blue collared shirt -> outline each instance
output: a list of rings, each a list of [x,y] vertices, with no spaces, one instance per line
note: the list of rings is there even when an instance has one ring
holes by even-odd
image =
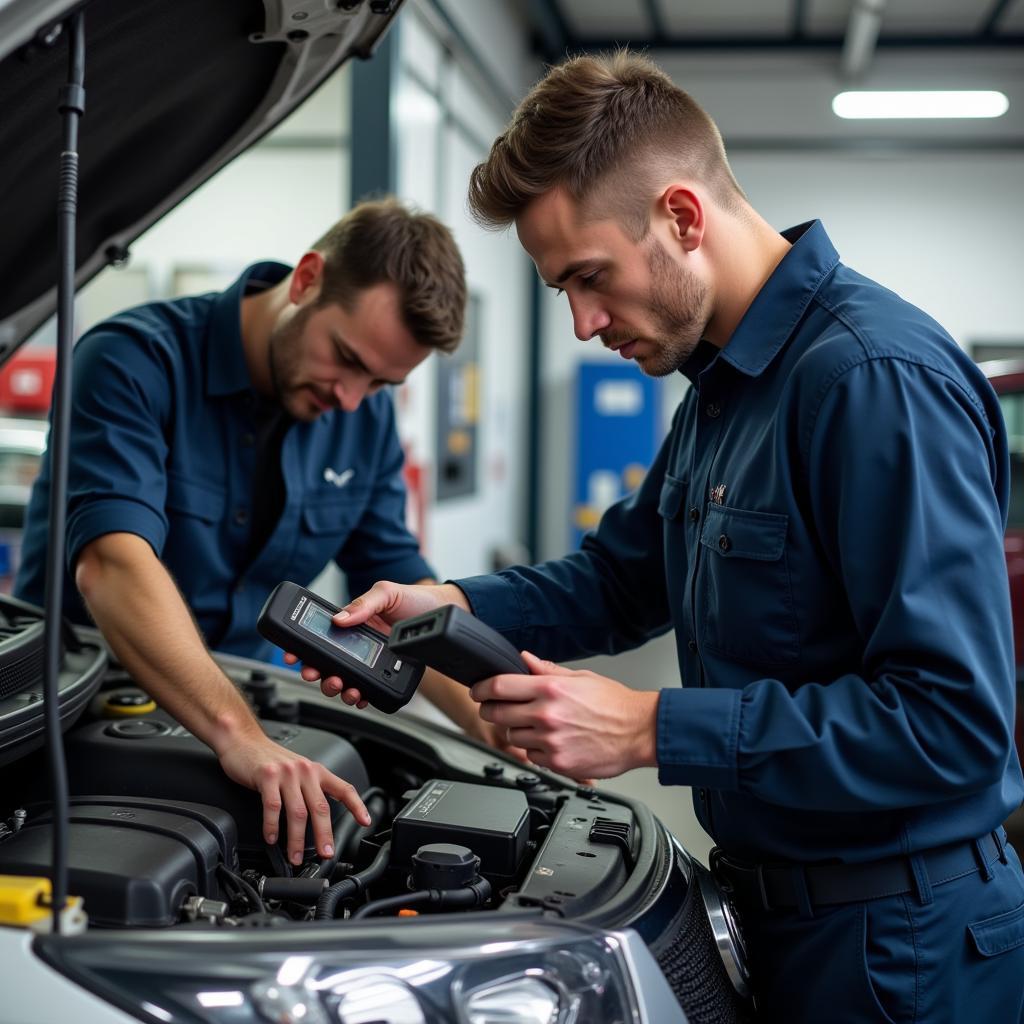
[[[541,565],[460,581],[476,613],[522,647],[554,660],[625,650],[674,627],[682,687],[661,690],[657,721],[657,756],[662,783],[693,785],[697,817],[718,843],[739,857],[866,860],[983,835],[1000,824],[1024,796],[1012,734],[1015,677],[1009,596],[1002,542],[1008,495],[1007,440],[997,400],[981,372],[937,323],[898,296],[842,265],[821,224],[814,221],[785,233],[794,244],[751,305],[724,350],[703,343],[682,370],[693,383],[676,413],[671,431],[639,491],[610,509],[578,553]]]
[[[286,495],[282,515],[263,547],[254,555],[249,545],[260,407],[243,354],[239,320],[240,300],[246,291],[280,282],[290,269],[276,262],[251,265],[227,291],[150,304],[126,311],[88,332],[75,347],[67,531],[66,613],[76,622],[89,620],[70,575],[81,548],[102,534],[125,531],[145,538],[170,570],[211,648],[265,658],[272,648],[255,631],[256,618],[269,591],[282,579],[308,584],[332,558],[346,574],[351,592],[360,593],[382,577],[408,583],[434,574],[405,525],[405,490],[401,476],[403,454],[396,434],[391,396],[382,392],[366,398],[355,412],[331,411],[308,423],[293,423],[284,438],[280,454]],[[50,464],[48,452],[30,500],[16,592],[21,598],[43,603]]]

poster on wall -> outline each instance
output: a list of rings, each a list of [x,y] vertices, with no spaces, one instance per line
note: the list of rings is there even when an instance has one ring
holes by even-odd
[[[477,465],[481,382],[479,356],[479,340],[481,316],[481,296],[471,293],[467,306],[466,329],[463,341],[454,353],[435,359],[437,378],[437,408],[436,453],[437,481],[435,493],[437,501],[473,495],[477,490]]]
[[[659,381],[643,374],[634,363],[595,362],[581,362],[577,368],[576,394],[575,495],[571,528],[571,548],[578,549],[584,535],[596,527],[604,511],[612,504],[639,487],[656,453],[660,439]]]

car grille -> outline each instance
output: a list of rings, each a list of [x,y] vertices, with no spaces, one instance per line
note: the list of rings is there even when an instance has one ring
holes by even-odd
[[[727,975],[713,936],[698,885],[689,885],[680,915],[676,918],[675,933],[656,953],[659,964],[671,987],[687,1016],[689,1024],[744,1024],[751,1019],[745,1012]]]

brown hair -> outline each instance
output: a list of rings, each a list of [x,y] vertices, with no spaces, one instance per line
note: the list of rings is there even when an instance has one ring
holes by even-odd
[[[682,172],[708,186],[715,201],[732,210],[744,196],[729,167],[720,133],[709,115],[648,58],[624,49],[612,54],[571,58],[549,70],[518,106],[506,131],[496,139],[486,160],[475,168],[470,179],[469,204],[473,217],[484,227],[507,227],[532,200],[560,185],[579,203],[600,196],[602,212],[616,216],[637,241],[647,235],[650,205],[665,177]]]
[[[465,267],[450,230],[431,214],[408,209],[391,197],[360,202],[312,246],[325,257],[319,304],[338,303],[348,310],[360,291],[386,281],[398,286],[403,323],[420,344],[447,352],[454,351],[463,335],[466,300]]]

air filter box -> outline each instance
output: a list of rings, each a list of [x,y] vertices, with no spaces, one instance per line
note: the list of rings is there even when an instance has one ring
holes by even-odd
[[[217,897],[221,893],[215,873],[219,862],[231,866],[236,860],[234,823],[228,814],[218,808],[197,804],[96,797],[72,801],[69,817],[68,852],[69,892],[82,897],[91,923],[103,927],[166,927],[178,922],[183,901],[194,895]],[[0,874],[42,876],[50,874],[53,834],[49,812],[29,816],[26,826],[0,844]]]
[[[466,846],[481,859],[481,874],[511,877],[516,874],[525,852],[529,831],[529,808],[523,791],[508,788],[439,780],[426,782],[394,819],[391,836],[393,864],[408,866],[414,853],[425,844],[448,843]]]

